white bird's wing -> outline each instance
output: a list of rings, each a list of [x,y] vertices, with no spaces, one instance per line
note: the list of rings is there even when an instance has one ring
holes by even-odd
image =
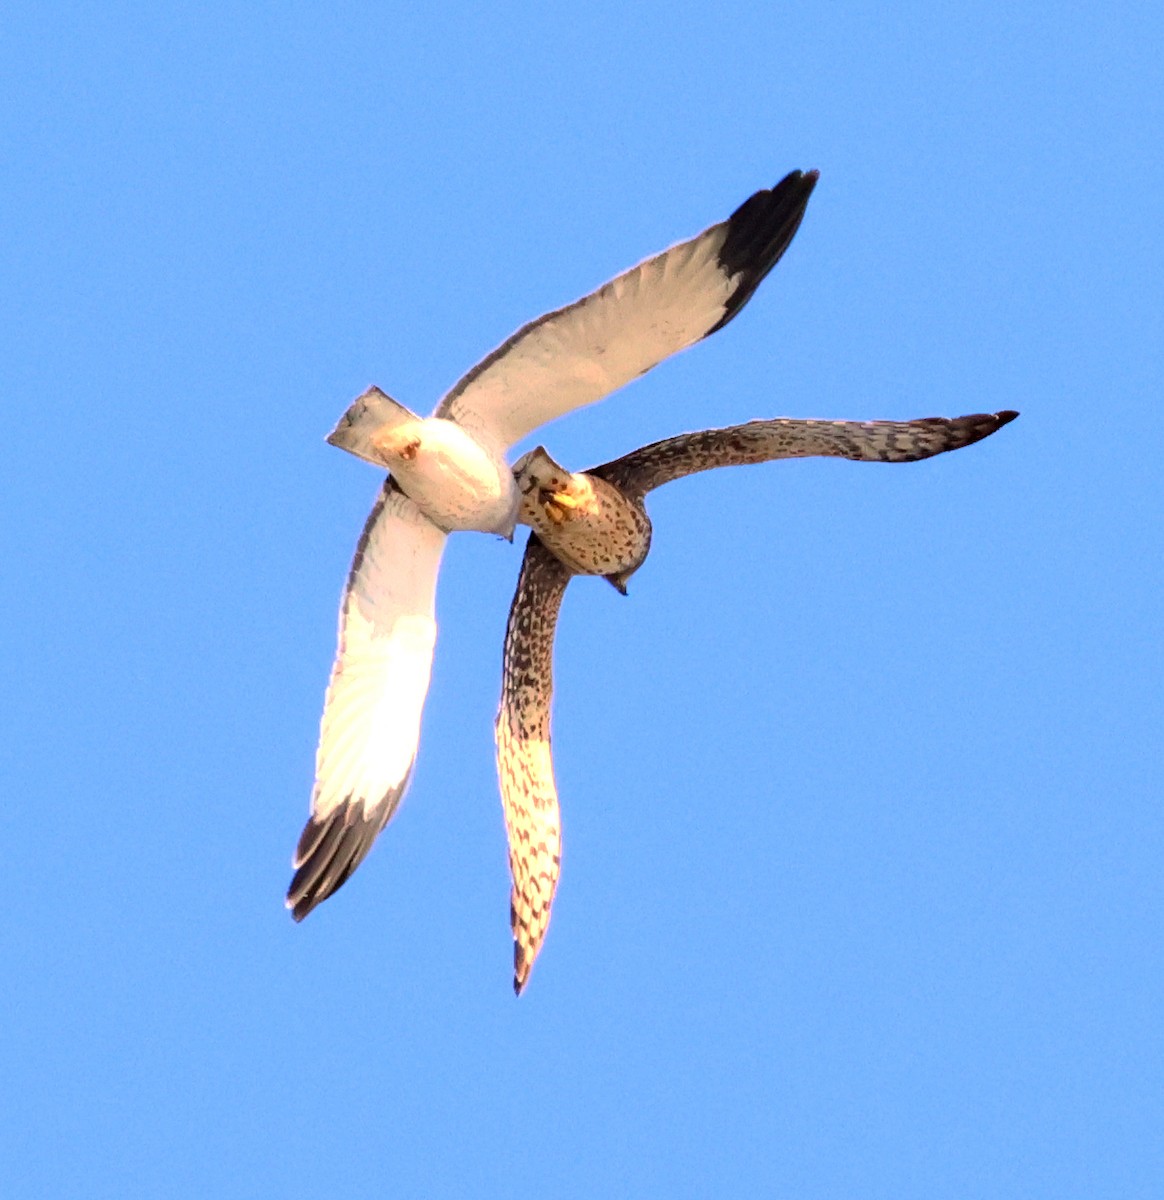
[[[417,751],[421,716],[428,687],[435,637],[435,589],[446,536],[387,479],[365,526],[351,567],[341,607],[337,650],[322,719],[311,813],[294,855],[295,874],[285,901],[298,921],[341,886],[366,855],[376,837],[394,813],[405,790]]]
[[[775,187],[755,193],[726,220],[636,266],[587,297],[527,324],[462,378],[442,400],[434,415],[451,419],[503,446],[511,446],[536,428],[572,410],[596,402],[670,356],[722,327],[736,315],[786,250],[798,228],[819,173],[793,171]]]
[[[512,880],[511,923],[514,940],[514,990],[521,994],[546,933],[560,868],[561,824],[550,742],[553,682],[552,665],[556,622],[571,572],[531,532],[509,616],[504,644],[502,697],[495,727],[498,772],[506,823]]]

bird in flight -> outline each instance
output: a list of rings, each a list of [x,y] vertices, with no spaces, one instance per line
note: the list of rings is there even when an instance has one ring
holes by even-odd
[[[774,187],[753,194],[727,219],[627,271],[585,298],[525,325],[466,374],[441,401],[430,418],[421,418],[374,387],[354,401],[327,440],[389,471],[360,537],[341,603],[338,644],[323,713],[310,815],[298,842],[286,904],[298,921],[347,881],[397,808],[413,769],[435,640],[435,589],[446,537],[452,530],[477,530],[512,537],[521,499],[504,453],[536,428],[574,409],[599,401],[671,355],[720,329],[736,316],[792,242],[819,174],[794,170]]]
[[[521,495],[520,521],[532,527],[508,621],[504,644],[502,693],[495,729],[498,774],[507,830],[512,881],[511,922],[514,940],[514,990],[520,995],[545,936],[560,869],[561,820],[551,752],[552,658],[557,619],[568,582],[576,574],[603,575],[625,595],[627,580],[648,556],[652,530],[643,501],[648,492],[680,477],[719,467],[755,464],[783,458],[826,456],[869,462],[911,462],[975,443],[1016,418],[1015,411],[952,418],[929,418],[900,422],[775,419],[681,435],[654,443],[584,473],[570,473],[539,447],[517,461],[513,472]]]

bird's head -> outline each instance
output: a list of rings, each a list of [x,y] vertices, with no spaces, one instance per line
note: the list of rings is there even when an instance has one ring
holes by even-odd
[[[513,468],[513,475],[519,491],[524,496],[539,490],[560,490],[569,485],[571,473],[552,458],[543,446],[538,446],[518,459]]]
[[[374,386],[369,389],[351,404],[327,439],[330,444],[347,451],[377,466],[391,469],[415,458],[421,446],[421,433],[424,423],[418,416]]]
[[[370,440],[380,464],[392,471],[398,471],[407,463],[415,461],[424,443],[422,420],[413,420],[378,432],[372,435]]]
[[[589,481],[584,475],[572,473],[555,461],[543,447],[539,446],[519,459],[513,469],[515,481],[521,498],[520,520],[536,529],[541,528],[546,520],[557,526],[570,519],[578,509],[589,511],[593,508],[593,496]]]

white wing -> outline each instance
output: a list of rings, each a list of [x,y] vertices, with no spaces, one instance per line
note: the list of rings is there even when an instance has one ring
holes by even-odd
[[[416,754],[421,716],[428,687],[435,637],[435,589],[446,536],[388,480],[371,512],[356,551],[341,606],[338,646],[323,713],[311,813],[294,856],[295,873],[285,901],[298,921],[341,886],[366,855],[376,837],[393,815],[405,790]]]
[[[434,415],[456,420],[470,430],[508,447],[548,421],[605,397],[666,358],[724,326],[740,310],[792,241],[818,177],[817,172],[794,171],[773,188],[755,193],[729,219],[627,271],[591,295],[529,323],[474,368],[443,398]]]

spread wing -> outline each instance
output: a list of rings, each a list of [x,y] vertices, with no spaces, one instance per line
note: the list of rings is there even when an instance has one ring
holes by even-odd
[[[677,478],[718,467],[755,464],[783,458],[826,456],[873,462],[911,462],[970,445],[987,437],[1017,417],[1019,413],[1007,410],[992,414],[976,414],[953,418],[926,418],[900,422],[884,421],[859,422],[806,419],[757,420],[741,425],[686,434],[653,443],[588,472],[606,480],[630,495],[640,498],[649,491]]]
[[[561,844],[560,814],[550,748],[553,644],[559,609],[571,574],[531,532],[509,617],[504,644],[502,697],[495,728],[499,777],[507,830],[512,880],[511,923],[514,939],[514,990],[520,995],[546,933],[560,866]]]
[[[388,479],[368,519],[356,551],[341,606],[338,647],[325,702],[310,815],[293,857],[296,870],[285,900],[297,922],[342,885],[367,854],[373,841],[394,813],[405,790],[416,754],[422,710],[428,687],[435,636],[435,587],[446,536]]]
[[[435,416],[450,418],[507,448],[540,426],[572,410],[598,401],[675,353],[718,330],[738,313],[790,244],[802,218],[819,173],[794,171],[773,188],[756,192],[730,218],[638,265],[583,299],[527,324],[461,379],[439,404]]]

